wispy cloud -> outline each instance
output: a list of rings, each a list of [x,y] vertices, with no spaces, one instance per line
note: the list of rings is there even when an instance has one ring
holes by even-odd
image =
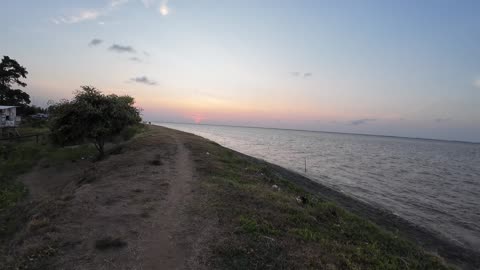
[[[69,16],[58,17],[56,18],[52,18],[51,21],[56,24],[70,24],[79,23],[85,21],[94,20],[98,18],[101,15],[99,11],[95,10],[83,10],[77,14]]]
[[[130,0],[109,0],[108,5],[103,8],[93,9],[88,9],[82,10],[74,14],[66,16],[61,16],[50,19],[55,24],[72,24],[95,20],[100,17],[109,15],[113,10],[122,5],[128,2]]]
[[[136,52],[134,48],[130,46],[126,46],[117,44],[114,44],[108,48],[111,51],[119,53],[134,53]]]
[[[309,72],[304,72],[294,71],[289,73],[294,77],[299,77],[308,78],[313,76],[313,73]]]
[[[100,45],[103,41],[103,40],[95,38],[96,39],[92,39],[89,43],[89,46],[95,46]]]
[[[363,119],[359,119],[350,121],[349,124],[352,125],[358,125],[367,124],[367,123],[376,121],[378,119],[369,118],[365,118]]]
[[[132,57],[128,59],[131,61],[136,62],[142,62],[142,60],[140,58],[136,57]]]
[[[130,81],[143,84],[150,85],[150,86],[157,85],[157,82],[154,81],[150,79],[145,76],[139,76],[141,77],[137,77],[130,79]]]

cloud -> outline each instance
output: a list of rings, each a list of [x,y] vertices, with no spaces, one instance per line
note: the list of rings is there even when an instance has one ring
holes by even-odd
[[[83,10],[77,14],[65,17],[66,16],[51,19],[51,21],[55,24],[71,24],[83,22],[97,19],[101,14],[99,11],[95,10]]]
[[[307,72],[303,74],[303,77],[306,78],[313,76],[314,75],[310,72]]]
[[[72,24],[95,20],[100,17],[109,15],[113,10],[122,5],[128,2],[130,0],[110,0],[108,5],[106,7],[97,9],[90,9],[82,10],[75,14],[68,16],[62,16],[50,19],[53,24]]]
[[[119,53],[134,53],[136,52],[134,48],[130,46],[125,46],[117,44],[114,44],[108,48],[110,49],[108,50],[113,51]]]
[[[361,119],[353,120],[348,123],[351,125],[358,125],[367,124],[368,122],[372,122],[377,120],[378,119],[366,118],[365,119]]]
[[[100,45],[103,41],[103,40],[95,38],[96,39],[92,39],[89,44],[89,46],[95,46]]]
[[[294,77],[299,77],[308,78],[313,76],[313,73],[309,72],[304,72],[294,71],[289,73]]]
[[[136,62],[142,62],[142,60],[140,58],[136,57],[132,57],[128,59],[131,61]]]
[[[151,80],[145,76],[139,76],[141,77],[137,77],[130,79],[130,81],[138,83],[140,83],[153,86],[153,85],[157,85],[157,82],[156,82],[152,80]]]

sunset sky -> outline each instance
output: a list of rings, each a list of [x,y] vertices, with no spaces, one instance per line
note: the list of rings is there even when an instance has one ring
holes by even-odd
[[[38,1],[3,0],[1,6],[0,53],[15,59],[29,70],[26,90],[36,105],[46,106],[47,101],[73,97],[71,93],[82,85],[92,85],[108,93],[128,94],[134,96],[146,121],[226,124],[390,135],[473,141],[480,142],[480,1],[424,0],[347,1],[253,0],[249,1],[157,0]]]

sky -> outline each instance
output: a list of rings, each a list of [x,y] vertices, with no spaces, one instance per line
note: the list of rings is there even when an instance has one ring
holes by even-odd
[[[106,93],[128,94],[134,97],[145,121],[238,125],[429,138],[480,142],[480,1],[424,0],[333,1],[269,0],[227,0],[223,1],[193,0],[74,0],[66,1],[2,0],[0,21],[0,55],[8,55],[27,68],[29,73],[25,90],[31,95],[33,104],[45,107],[49,100],[56,101],[72,98],[73,92],[83,85],[94,86]]]

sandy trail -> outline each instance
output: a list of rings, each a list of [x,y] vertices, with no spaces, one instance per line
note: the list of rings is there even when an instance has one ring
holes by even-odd
[[[189,152],[178,138],[175,138],[177,151],[171,168],[167,177],[171,179],[169,192],[163,204],[164,211],[157,211],[151,221],[151,229],[141,235],[140,246],[143,250],[142,263],[143,269],[184,269],[187,260],[191,252],[193,237],[189,235],[189,231],[191,224],[186,224],[187,220],[185,212],[185,207],[191,202],[192,198],[191,194],[192,190],[191,185],[194,179],[193,174],[194,170]]]

